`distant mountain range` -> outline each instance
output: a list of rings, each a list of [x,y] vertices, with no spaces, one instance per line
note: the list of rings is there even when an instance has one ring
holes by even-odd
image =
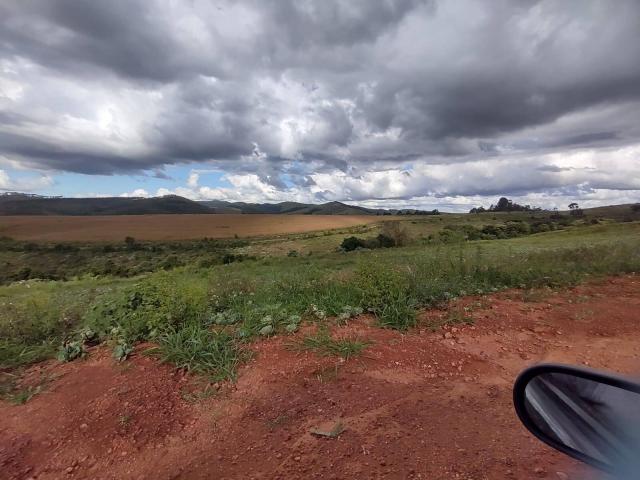
[[[109,197],[97,198],[75,198],[49,197],[12,192],[0,195],[0,215],[136,215],[159,214],[294,214],[317,215],[409,215],[420,214],[425,215],[438,214],[437,210],[431,211],[423,211],[411,209],[372,209],[335,202],[330,202],[318,205],[293,202],[283,202],[274,204],[263,203],[228,202],[215,200],[203,201],[193,201],[176,195],[148,198]]]
[[[268,214],[293,214],[316,215],[402,215],[419,214],[426,215],[437,214],[437,211],[426,211],[411,209],[374,209],[351,205],[335,201],[322,204],[309,204],[293,202],[284,202],[272,204],[268,203],[256,203],[230,202],[214,200],[197,202],[209,207],[216,213]]]
[[[205,214],[212,213],[210,208],[206,206],[179,196],[172,195],[153,198],[133,198],[117,197],[95,198],[73,198],[51,197],[14,193],[0,194],[0,215],[133,215],[156,214]]]

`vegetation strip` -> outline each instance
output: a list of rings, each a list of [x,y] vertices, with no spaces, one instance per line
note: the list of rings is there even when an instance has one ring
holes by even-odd
[[[124,362],[138,342],[155,342],[154,355],[181,368],[219,380],[234,378],[237,366],[248,356],[247,343],[258,337],[296,332],[303,322],[317,322],[320,328],[317,335],[303,338],[303,346],[323,353],[347,357],[357,354],[367,345],[359,339],[333,339],[324,328],[330,322],[344,323],[366,311],[375,316],[382,328],[406,329],[415,326],[419,308],[439,306],[458,296],[489,293],[501,289],[572,285],[588,277],[634,272],[640,270],[639,222],[605,222],[592,225],[590,221],[580,221],[561,230],[500,240],[469,240],[453,243],[424,243],[408,235],[407,247],[297,256],[259,258],[254,261],[206,266],[193,264],[168,270],[160,270],[138,278],[83,277],[67,281],[28,281],[0,287],[0,366],[5,371],[58,355],[59,360],[70,361],[83,356],[91,345],[108,341],[116,359]],[[464,314],[448,319],[447,323],[465,322]],[[410,229],[413,220],[406,221],[401,227]]]

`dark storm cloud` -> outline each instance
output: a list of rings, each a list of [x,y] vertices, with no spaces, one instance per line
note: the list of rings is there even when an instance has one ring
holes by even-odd
[[[157,161],[157,159],[141,158],[135,160],[129,157],[115,155],[108,152],[103,152],[77,149],[70,150],[56,143],[34,139],[25,136],[5,133],[0,131],[0,145],[5,155],[14,155],[27,159],[26,163],[30,166],[39,166],[43,164],[54,170],[77,172],[89,174],[110,174],[116,171],[141,171],[147,169],[149,165]]]
[[[524,2],[520,1],[442,2],[413,0],[287,1],[205,2],[55,0],[5,1],[0,6],[0,139],[0,154],[38,168],[89,173],[156,171],[171,163],[210,162],[227,172],[256,173],[262,181],[278,189],[286,189],[285,174],[296,186],[315,186],[311,173],[364,171],[419,162],[449,164],[478,159],[499,159],[514,152],[532,155],[579,148],[621,147],[638,141],[640,89],[640,3],[632,0],[617,2],[615,8],[604,2]],[[533,183],[529,180],[488,178],[481,189],[468,185],[447,189],[456,194],[530,190],[560,185],[559,171],[548,170]]]
[[[70,71],[83,76],[88,73],[101,74],[110,73],[142,80],[167,81],[198,72],[212,74],[217,71],[215,63],[201,62],[198,53],[182,47],[176,34],[172,29],[171,20],[160,7],[149,1],[112,0],[108,1],[42,0],[29,1],[9,0],[0,7],[0,16],[4,18],[0,35],[0,48],[4,56],[26,57],[44,66],[61,71]]]

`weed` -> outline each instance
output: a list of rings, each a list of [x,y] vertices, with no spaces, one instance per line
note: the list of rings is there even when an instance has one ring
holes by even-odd
[[[62,362],[69,362],[74,360],[85,356],[86,352],[82,343],[78,341],[72,341],[68,342],[65,342],[60,348],[57,354],[57,359]]]
[[[125,413],[118,415],[118,423],[121,427],[126,428],[131,422],[133,417],[129,414]]]
[[[0,399],[6,400],[15,405],[22,405],[26,403],[44,390],[53,379],[52,375],[46,374],[41,374],[38,382],[34,385],[29,385],[23,386],[19,385],[19,374],[4,373],[0,374]]]
[[[127,359],[134,349],[130,344],[124,343],[118,343],[114,348],[113,352],[113,356],[117,361],[121,362]]]
[[[363,309],[359,307],[353,307],[346,305],[348,306],[344,306],[340,314],[338,315],[337,320],[338,324],[342,325],[346,324],[349,319],[359,316],[363,313]]]
[[[320,328],[316,334],[305,336],[294,348],[302,350],[310,350],[325,356],[337,356],[346,359],[359,355],[372,342],[353,338],[352,339],[344,338],[334,339],[330,334],[326,328]]]
[[[233,337],[229,334],[224,332],[215,332],[196,324],[192,323],[183,327],[165,332],[158,337],[158,345],[157,352],[160,358],[164,361],[172,363],[178,368],[191,372],[210,376],[215,381],[235,378],[237,366],[243,356]]]

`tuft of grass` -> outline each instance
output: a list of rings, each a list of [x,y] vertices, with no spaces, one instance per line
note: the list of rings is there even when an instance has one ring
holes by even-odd
[[[320,328],[316,334],[306,336],[297,344],[294,347],[301,350],[309,350],[325,356],[338,356],[347,359],[361,354],[362,352],[371,342],[359,339],[351,338],[353,339],[345,338],[334,339],[326,328]]]
[[[170,330],[158,336],[158,347],[154,350],[163,361],[174,364],[178,368],[191,372],[209,376],[214,381],[230,379],[235,379],[237,367],[241,360],[243,355],[233,336],[225,332],[216,332],[195,323],[191,323],[181,328]]]
[[[26,403],[44,390],[53,379],[50,375],[45,374],[40,376],[39,380],[36,385],[19,386],[19,374],[5,373],[0,374],[0,398],[9,402],[15,405],[22,405]]]
[[[44,341],[40,343],[30,344],[26,341],[22,341],[13,339],[0,339],[0,370],[14,368],[38,362],[50,358],[55,355],[58,346],[49,341]]]

